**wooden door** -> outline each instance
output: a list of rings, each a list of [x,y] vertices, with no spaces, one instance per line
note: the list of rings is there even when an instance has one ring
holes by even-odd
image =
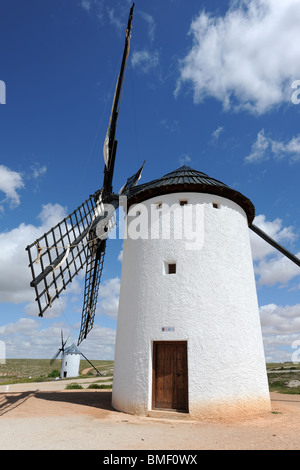
[[[161,342],[154,342],[153,359],[153,408],[178,410],[183,411],[188,411],[188,380],[187,357],[187,342],[177,342],[163,341]]]

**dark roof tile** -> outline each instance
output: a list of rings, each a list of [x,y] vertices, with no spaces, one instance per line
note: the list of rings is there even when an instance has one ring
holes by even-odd
[[[188,166],[184,165],[160,178],[131,188],[128,193],[128,207],[133,204],[138,203],[150,198],[165,194],[180,192],[191,192],[208,193],[222,196],[234,201],[244,209],[247,215],[250,226],[255,216],[255,210],[251,201],[236,190],[232,189],[222,182],[213,178],[202,172],[195,170]]]

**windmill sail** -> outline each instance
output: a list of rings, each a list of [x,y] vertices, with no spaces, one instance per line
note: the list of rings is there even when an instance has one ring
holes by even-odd
[[[31,244],[26,247],[28,254],[32,278],[30,285],[35,289],[40,317],[50,307],[81,269],[86,268],[84,297],[81,326],[79,335],[78,344],[85,338],[93,326],[97,300],[105,253],[107,236],[116,224],[114,214],[119,205],[119,196],[126,196],[129,190],[139,180],[144,164],[136,174],[129,178],[118,195],[112,193],[112,184],[117,143],[115,139],[124,74],[130,46],[130,34],[132,22],[134,3],[130,10],[126,31],[125,44],[121,67],[117,82],[108,129],[104,144],[104,157],[105,161],[103,187],[97,191],[71,214]]]
[[[134,174],[134,175],[127,179],[127,181],[120,190],[119,193],[119,195],[126,195],[126,194],[129,190],[129,189],[137,184],[141,177],[142,173],[145,163],[145,161],[144,161],[142,166],[138,171],[138,172]]]
[[[102,240],[94,253],[89,256],[86,267],[85,285],[83,306],[82,315],[81,326],[78,341],[78,345],[84,340],[93,326],[96,308],[98,294],[103,266],[106,244],[106,240]]]
[[[129,13],[127,26],[125,34],[125,43],[120,71],[116,86],[108,128],[104,143],[103,151],[105,164],[103,185],[102,192],[104,201],[110,203],[117,209],[119,202],[115,199],[111,200],[112,194],[112,184],[117,145],[117,141],[115,140],[117,123],[119,113],[120,99],[122,91],[124,75],[130,47],[130,39],[132,23],[134,2]],[[97,300],[102,271],[106,245],[106,240],[102,240],[93,251],[91,249],[91,254],[87,262],[87,267],[85,281],[84,303],[83,305],[81,325],[78,341],[78,346],[84,338],[85,339],[88,333],[93,328]]]
[[[94,246],[90,246],[90,253],[87,259],[85,282],[84,298],[80,331],[77,345],[79,345],[87,335],[93,326],[96,309],[97,300],[104,260],[106,245],[106,237],[108,233],[115,225],[115,221],[112,222],[114,214],[108,211],[108,215],[101,225],[101,220],[97,226],[97,236],[93,237],[94,242]],[[121,196],[127,196],[129,190],[134,186],[135,186],[141,177],[145,162],[144,162],[141,168],[134,175],[127,179],[127,181],[118,194]],[[108,208],[116,210],[119,205],[119,198],[115,197]]]
[[[117,82],[112,106],[108,129],[104,142],[103,152],[105,165],[103,186],[106,192],[112,192],[112,180],[117,146],[117,142],[115,139],[117,123],[119,113],[120,99],[122,92],[124,74],[130,49],[130,42],[134,3],[132,4],[129,15],[128,22],[125,34],[125,43],[122,61],[120,71]]]
[[[67,339],[64,343],[63,338],[63,333],[61,330],[61,337],[62,345],[61,347],[53,357],[50,361],[50,364],[51,366],[62,352],[63,354],[65,346],[67,342],[68,338]]]
[[[99,198],[91,196],[72,213],[31,244],[26,247],[29,258],[29,265],[31,269],[32,276],[31,287],[34,287],[36,294],[36,299],[39,309],[39,316],[42,316],[47,309],[52,306],[53,301],[65,290],[67,286],[78,273],[85,266],[88,254],[88,235],[93,233],[93,229],[97,224],[105,215],[99,208]],[[99,215],[94,217],[98,210]]]

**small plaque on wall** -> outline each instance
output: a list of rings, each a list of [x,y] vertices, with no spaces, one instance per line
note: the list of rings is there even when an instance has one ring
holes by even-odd
[[[173,327],[162,327],[162,332],[174,332],[175,330],[175,328]]]

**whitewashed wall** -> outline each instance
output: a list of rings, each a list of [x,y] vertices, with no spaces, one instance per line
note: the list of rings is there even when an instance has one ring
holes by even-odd
[[[77,377],[79,374],[79,370],[80,360],[81,356],[78,354],[64,354],[62,359],[61,376],[62,377],[64,377],[64,372],[67,372],[66,377]]]
[[[174,232],[171,240],[149,239],[124,240],[120,299],[116,342],[112,405],[117,409],[130,413],[146,415],[151,408],[152,398],[152,341],[175,340],[186,340],[188,345],[188,395],[190,416],[196,418],[251,414],[270,410],[270,404],[260,323],[247,220],[245,213],[238,205],[227,199],[214,195],[194,193],[177,193],[150,199],[144,203],[150,213],[151,204],[161,202],[173,205],[181,199],[187,199],[189,204],[198,205],[201,235],[198,239],[198,249],[187,249],[186,240],[174,239]],[[165,274],[165,262],[176,262],[177,272],[173,275]],[[171,327],[172,331],[163,332],[162,327]],[[213,208],[213,203],[219,203],[219,208]],[[150,233],[150,227],[144,238]]]

